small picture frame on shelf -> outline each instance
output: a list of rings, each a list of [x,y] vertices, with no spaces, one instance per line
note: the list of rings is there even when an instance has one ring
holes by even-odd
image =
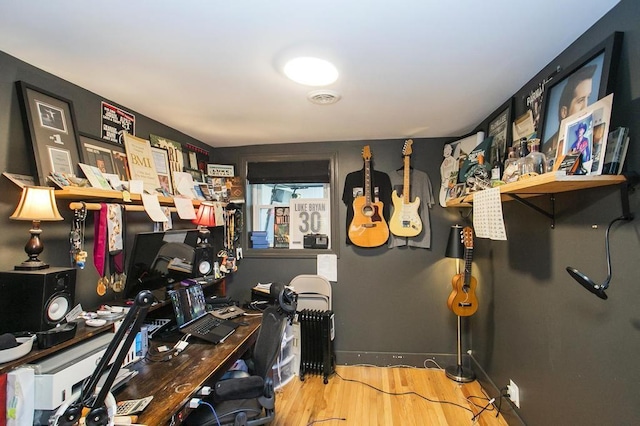
[[[160,191],[165,196],[172,196],[174,193],[171,171],[169,161],[168,150],[165,148],[156,147],[152,146],[151,149],[157,174],[160,184]]]
[[[203,174],[201,170],[197,169],[190,168],[184,167],[184,172],[188,173],[193,177],[193,181],[197,183],[201,183],[205,182]]]
[[[80,143],[80,155],[82,163],[91,165],[99,168],[103,174],[116,174],[121,181],[128,181],[129,177],[128,164],[124,147],[119,144],[103,140],[88,134],[81,132],[79,133]]]
[[[489,137],[493,137],[490,154],[496,151],[500,153],[501,158],[499,159],[502,163],[506,157],[506,151],[509,146],[511,146],[511,139],[513,115],[513,98],[509,98],[503,105],[499,107],[497,111],[493,113],[489,120],[487,136]],[[494,158],[485,158],[485,162],[489,164],[493,162]]]
[[[213,177],[234,177],[234,165],[216,164],[207,164],[207,175]]]

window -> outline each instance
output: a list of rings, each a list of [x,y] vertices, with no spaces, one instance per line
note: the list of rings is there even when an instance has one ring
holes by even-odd
[[[337,218],[336,154],[311,154],[244,157],[242,163],[247,180],[247,231],[244,237],[245,255],[259,257],[312,257],[322,253],[337,253],[339,248]]]

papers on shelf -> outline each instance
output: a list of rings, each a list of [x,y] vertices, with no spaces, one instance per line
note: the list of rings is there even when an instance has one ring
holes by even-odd
[[[141,194],[143,205],[145,210],[151,219],[155,222],[167,222],[168,220],[165,214],[160,205],[157,194]]]
[[[178,215],[180,219],[187,220],[196,219],[196,213],[193,204],[192,200],[185,198],[181,198],[177,197],[173,199],[173,200],[177,210]]]

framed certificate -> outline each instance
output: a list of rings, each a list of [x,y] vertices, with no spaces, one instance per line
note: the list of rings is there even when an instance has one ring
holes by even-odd
[[[142,181],[145,192],[151,194],[155,194],[161,187],[156,168],[150,142],[147,140],[125,133],[123,136],[128,162],[131,180],[138,180]]]

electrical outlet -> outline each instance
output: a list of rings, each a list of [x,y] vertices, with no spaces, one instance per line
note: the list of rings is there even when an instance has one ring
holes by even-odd
[[[510,380],[510,384],[507,386],[507,390],[509,395],[510,400],[519,408],[520,408],[520,398],[519,389],[518,387],[513,380]]]

